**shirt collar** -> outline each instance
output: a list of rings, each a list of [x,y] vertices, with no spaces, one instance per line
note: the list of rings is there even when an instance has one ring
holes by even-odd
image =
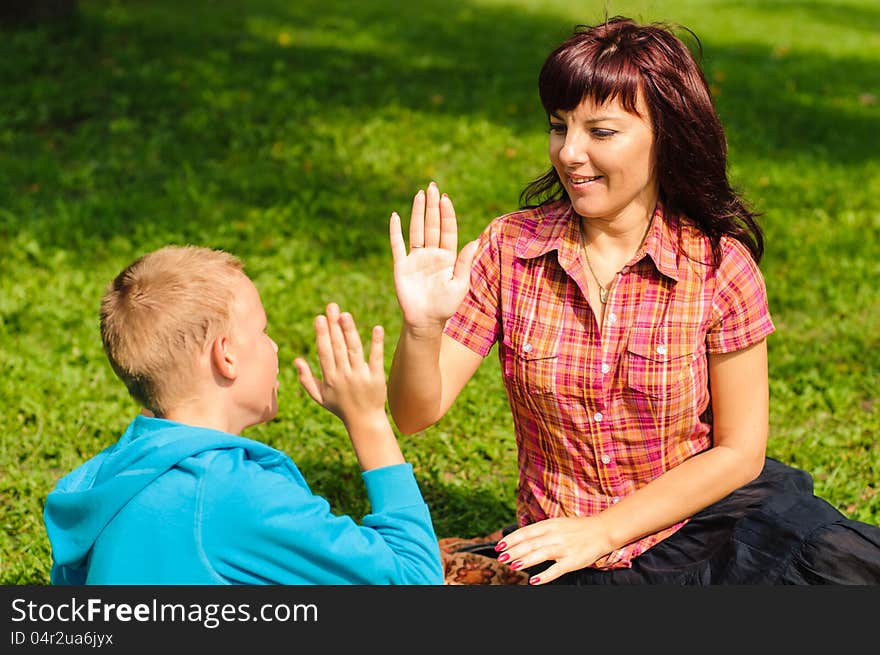
[[[530,259],[542,256],[551,251],[556,249],[559,263],[565,268],[578,259],[581,245],[578,222],[569,201],[557,201],[537,208],[538,219],[531,229],[524,230],[518,238],[514,250],[516,256],[523,259]],[[677,218],[665,216],[662,206],[658,203],[648,232],[642,246],[627,265],[632,266],[646,255],[651,259],[659,272],[678,282],[683,274],[679,267],[687,264],[679,251],[679,223]]]

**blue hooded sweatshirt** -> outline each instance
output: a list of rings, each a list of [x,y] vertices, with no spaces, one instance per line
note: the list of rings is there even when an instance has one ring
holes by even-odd
[[[194,427],[162,419],[139,416],[133,420],[120,440],[62,478],[46,499],[44,519],[52,551],[52,584],[149,584],[153,585],[208,584],[443,584],[439,549],[431,518],[409,463],[380,468],[362,473],[372,511],[359,522],[348,516],[332,514],[327,500],[312,493],[294,462],[283,453],[257,441],[215,430]]]

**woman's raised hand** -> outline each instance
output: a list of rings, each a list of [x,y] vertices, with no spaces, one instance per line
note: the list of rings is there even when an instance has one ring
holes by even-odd
[[[417,328],[442,328],[448,318],[453,315],[464,298],[469,286],[470,271],[478,245],[477,241],[470,241],[457,253],[458,232],[453,203],[445,193],[441,195],[435,183],[431,182],[426,191],[419,190],[413,200],[409,232],[409,253],[403,237],[400,217],[395,211],[390,218],[390,242],[393,259],[395,289],[406,325]]]

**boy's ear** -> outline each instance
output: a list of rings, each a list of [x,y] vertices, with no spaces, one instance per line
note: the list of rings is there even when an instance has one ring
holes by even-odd
[[[221,334],[214,339],[211,348],[211,362],[216,372],[220,375],[230,380],[234,380],[237,376],[237,361],[233,350],[231,341],[228,336]]]

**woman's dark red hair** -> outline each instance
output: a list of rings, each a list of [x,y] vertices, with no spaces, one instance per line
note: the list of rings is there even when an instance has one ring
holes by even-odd
[[[627,111],[636,114],[636,98],[641,92],[654,132],[656,158],[655,167],[661,201],[666,211],[674,213],[693,224],[710,239],[716,266],[720,256],[720,238],[727,235],[744,243],[757,263],[763,254],[763,236],[755,214],[732,188],[727,177],[727,145],[723,127],[715,110],[703,72],[689,49],[666,24],[656,23],[641,25],[628,18],[617,16],[595,26],[578,26],[572,35],[548,56],[539,74],[539,92],[542,104],[548,115],[559,110],[570,111],[587,98],[598,105],[610,99],[617,99]],[[524,208],[568,197],[554,168],[524,188],[520,200]],[[700,40],[687,29],[698,45]]]

